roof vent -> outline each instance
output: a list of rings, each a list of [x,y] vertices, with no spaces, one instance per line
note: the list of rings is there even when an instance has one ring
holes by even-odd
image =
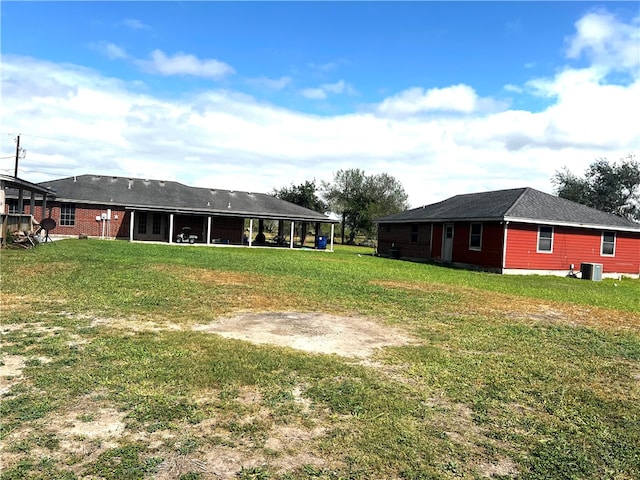
[[[166,183],[165,181],[159,181],[159,185],[163,187],[167,184]]]
[[[131,189],[132,188],[133,180],[134,179],[129,178],[128,181],[128,189]]]
[[[207,203],[207,207],[210,207],[210,203],[209,200]]]
[[[74,175],[73,180],[74,183],[77,182],[77,177],[75,176]]]
[[[227,208],[230,209],[231,208],[231,204],[229,201]]]

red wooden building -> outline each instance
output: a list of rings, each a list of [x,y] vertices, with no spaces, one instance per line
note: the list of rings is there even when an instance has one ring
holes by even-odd
[[[608,214],[570,201],[529,188],[521,188],[453,196],[444,201],[378,219],[378,253],[383,256],[420,261],[433,261],[503,273],[568,274],[573,268],[578,271],[583,263],[601,265],[603,278],[623,275],[637,278],[640,273],[640,224],[615,215]]]

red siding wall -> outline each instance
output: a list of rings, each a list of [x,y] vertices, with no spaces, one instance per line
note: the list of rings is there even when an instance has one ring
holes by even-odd
[[[489,268],[500,269],[502,264],[503,226],[499,223],[477,222],[482,224],[482,233],[481,250],[469,250],[470,232],[470,227],[471,223],[467,222],[454,223],[454,239],[452,261],[456,263],[460,263],[474,265],[485,268]]]
[[[383,224],[379,225],[378,234],[378,253],[382,255],[389,255],[390,248],[394,245],[398,249],[399,255],[406,258],[423,259],[430,259],[430,253],[431,224],[415,224],[402,223],[400,224]],[[412,230],[415,225],[417,226],[417,242],[412,242]]]
[[[574,264],[577,271],[580,267],[580,262],[599,263],[603,265],[603,273],[621,273],[638,274],[640,270],[640,234],[628,232],[616,232],[616,239],[615,256],[601,256],[601,230],[593,230],[564,227],[554,227],[553,242],[553,253],[537,253],[538,225],[532,225],[512,223],[508,225],[506,262],[505,269],[569,270],[570,264]]]
[[[443,224],[438,223],[434,224],[432,234],[432,224],[428,223],[416,224],[406,224],[384,224],[379,226],[378,241],[378,253],[382,255],[389,255],[389,250],[393,244],[398,250],[401,257],[427,260],[432,259],[437,260],[441,259],[442,247]],[[503,227],[500,223],[483,223],[481,251],[469,250],[470,222],[465,222],[454,223],[454,232],[452,261],[456,263],[462,263],[474,265],[485,268],[501,268],[502,261]],[[417,242],[411,242],[413,225],[418,225],[418,237]]]

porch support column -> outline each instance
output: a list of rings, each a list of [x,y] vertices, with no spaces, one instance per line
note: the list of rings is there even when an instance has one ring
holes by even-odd
[[[208,245],[210,244],[211,234],[211,229],[212,219],[210,215],[208,218],[207,216],[207,237],[206,244]]]
[[[335,224],[333,223],[331,223],[331,237],[330,248],[330,252],[333,252],[334,238],[334,234]]]
[[[47,218],[46,207],[47,209],[47,194],[43,194],[42,205],[42,210],[41,217],[42,219]]]
[[[131,210],[130,215],[129,236],[129,240],[132,241],[133,241],[134,233],[134,229],[135,211],[133,210]]]
[[[317,250],[318,244],[318,239],[320,235],[321,237],[321,226],[320,222],[316,222],[315,225],[314,245],[314,249],[315,247]]]
[[[248,244],[250,248],[252,246],[253,228],[253,219],[250,219],[249,228],[249,233]]]
[[[172,212],[169,216],[169,244],[172,244],[173,242],[174,222],[174,215]]]
[[[35,196],[36,192],[32,190],[31,192],[30,190],[30,215],[35,218]]]
[[[19,190],[18,199],[17,214],[22,215],[24,212],[24,192],[22,188],[20,186]]]
[[[293,221],[291,221],[290,236],[290,249],[293,249],[294,247],[294,236],[295,222]]]

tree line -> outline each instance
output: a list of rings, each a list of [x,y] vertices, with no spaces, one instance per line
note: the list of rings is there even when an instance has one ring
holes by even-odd
[[[401,183],[387,173],[368,175],[361,169],[353,168],[335,171],[332,182],[323,181],[318,185],[315,179],[301,184],[275,189],[272,194],[279,198],[321,213],[332,212],[341,217],[341,233],[342,243],[355,243],[357,237],[363,235],[368,238],[375,238],[377,226],[373,220],[409,209],[408,197]],[[609,213],[621,216],[634,221],[640,221],[640,165],[631,155],[619,162],[611,162],[604,158],[594,161],[587,169],[583,176],[576,175],[566,168],[556,172],[551,181],[558,196]],[[306,225],[302,225],[302,237],[306,237]]]
[[[273,195],[279,198],[315,211],[324,213],[330,211],[341,217],[341,233],[342,243],[355,243],[356,238],[361,235],[371,238],[375,236],[376,230],[375,219],[403,211],[409,208],[408,197],[401,183],[393,177],[385,173],[380,174],[368,175],[361,169],[347,169],[336,171],[332,182],[322,181],[319,186],[314,180],[274,190]]]
[[[629,155],[626,159],[622,159],[618,162],[611,162],[604,158],[597,159],[587,168],[583,176],[579,176],[569,171],[566,167],[555,173],[552,182],[555,186],[557,195],[581,204],[634,221],[640,221],[640,164],[634,160],[634,155]]]

